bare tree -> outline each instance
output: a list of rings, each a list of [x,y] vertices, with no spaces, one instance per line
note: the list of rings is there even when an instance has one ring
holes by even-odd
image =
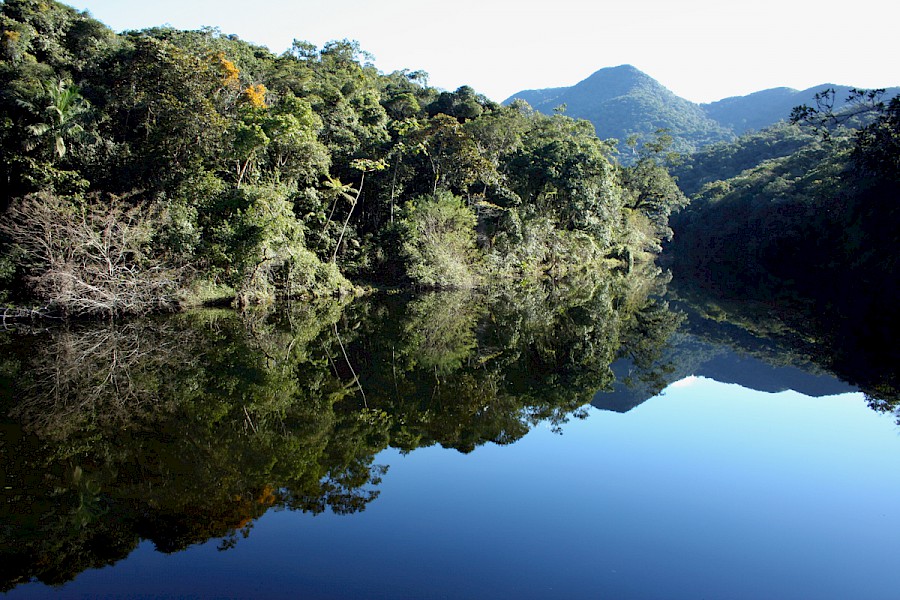
[[[22,252],[31,273],[29,280],[37,297],[51,306],[68,314],[139,314],[168,309],[176,306],[184,268],[169,264],[151,254],[151,241],[156,230],[166,217],[159,205],[145,203],[131,204],[115,197],[101,198],[97,196],[72,201],[47,193],[38,193],[13,202],[0,228]]]

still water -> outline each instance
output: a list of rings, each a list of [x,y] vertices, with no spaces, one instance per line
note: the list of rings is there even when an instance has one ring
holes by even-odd
[[[22,380],[9,386],[4,430],[3,583],[9,597],[590,598],[895,598],[894,560],[900,549],[900,433],[894,413],[872,411],[868,397],[799,355],[773,363],[771,345],[726,343],[719,323],[712,334],[674,308],[650,297],[628,304],[596,290],[550,303],[444,296],[364,302],[251,322],[230,314],[163,322],[138,331],[41,333],[7,342],[44,348],[54,360],[11,353],[3,371]],[[91,368],[70,372],[73,356]],[[164,359],[149,348],[168,348]],[[115,394],[101,384],[115,381]]]

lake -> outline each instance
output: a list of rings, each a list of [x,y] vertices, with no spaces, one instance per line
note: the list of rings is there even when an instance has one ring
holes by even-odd
[[[102,327],[86,325],[8,332],[3,339],[3,499],[0,582],[8,597],[599,598],[894,598],[896,593],[891,562],[900,550],[900,438],[890,379],[848,376],[841,363],[827,362],[828,334],[799,331],[789,319],[752,319],[714,298],[702,301],[668,290],[659,272],[566,287],[478,294],[379,295],[350,302],[292,306],[270,314],[209,311]]]

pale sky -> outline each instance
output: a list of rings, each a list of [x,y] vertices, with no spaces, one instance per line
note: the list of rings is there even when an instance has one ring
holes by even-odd
[[[403,0],[241,0],[79,0],[68,3],[89,13],[117,31],[168,24],[183,30],[212,26],[281,54],[295,38],[321,46],[329,40],[352,38],[375,57],[375,66],[384,73],[404,68],[428,71],[430,85],[450,90],[466,84],[498,102],[523,89],[570,86],[602,68],[629,63],[651,76],[677,94],[695,102],[707,102],[779,86],[803,89],[826,82],[868,88],[900,85],[900,54],[897,50],[896,15],[893,0],[859,0],[840,4],[819,0],[756,0],[748,3],[725,0],[619,0],[615,2],[571,0],[462,0],[435,2]]]

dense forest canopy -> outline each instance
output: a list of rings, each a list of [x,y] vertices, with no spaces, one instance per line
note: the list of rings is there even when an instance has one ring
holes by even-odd
[[[798,106],[791,122],[744,136],[734,144],[712,146],[689,158],[675,170],[682,188],[693,195],[691,206],[673,221],[678,234],[673,246],[680,260],[703,266],[707,271],[741,265],[747,277],[778,277],[810,283],[839,274],[861,276],[870,281],[888,279],[896,270],[896,199],[900,190],[900,96],[885,100],[883,90],[854,91],[841,110],[834,110],[834,90],[817,94],[815,106]]]
[[[623,264],[651,256],[670,234],[666,217],[686,200],[669,178],[659,153],[645,152],[630,168],[617,164],[614,144],[599,140],[589,122],[535,113],[524,102],[502,107],[465,86],[451,92],[431,88],[423,71],[378,72],[356,41],[332,41],[319,48],[299,40],[281,56],[213,29],[181,31],[165,27],[116,34],[86,14],[52,1],[8,0],[0,4],[0,140],[6,159],[2,164],[4,220],[0,274],[8,301],[35,301],[71,313],[143,312],[229,294],[241,304],[270,301],[277,296],[345,293],[353,287],[346,278],[434,287],[472,287],[489,279],[563,277],[577,266]]]

